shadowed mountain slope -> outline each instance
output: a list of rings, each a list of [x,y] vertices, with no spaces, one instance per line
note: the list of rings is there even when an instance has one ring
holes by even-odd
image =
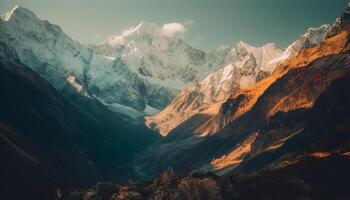
[[[121,181],[134,176],[131,163],[133,156],[153,142],[159,137],[142,125],[130,123],[121,116],[117,115],[95,100],[78,95],[69,98],[70,100],[63,96],[53,87],[31,70],[25,66],[6,59],[0,59],[0,85],[2,96],[0,100],[1,148],[3,149],[1,159],[1,177],[8,182],[2,182],[0,193],[4,196],[15,197],[10,195],[44,195],[48,188],[60,185],[72,185],[80,187],[95,183],[98,180],[108,180]],[[20,187],[29,193],[14,193],[13,188]],[[37,192],[39,188],[43,188],[41,192]],[[36,180],[34,183],[28,180]]]

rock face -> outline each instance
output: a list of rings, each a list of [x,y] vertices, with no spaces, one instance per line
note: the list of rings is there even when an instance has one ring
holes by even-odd
[[[126,200],[140,200],[145,199],[160,200],[177,199],[186,200],[199,199],[217,200],[222,199],[220,192],[220,186],[213,177],[198,178],[196,177],[176,177],[171,170],[169,170],[159,177],[155,179],[150,183],[137,183],[130,181],[129,183],[122,185],[118,185],[111,183],[99,183],[94,187],[85,192],[77,192],[79,191],[71,192],[67,191],[63,192],[63,198],[68,200],[76,198],[82,198],[88,200],[103,199]],[[102,189],[107,187],[112,189],[105,193]]]
[[[349,8],[333,25],[311,30],[284,52],[270,44],[258,49],[243,43],[237,44],[233,49],[219,48],[213,56],[224,55],[223,66],[201,82],[180,94],[163,114],[164,120],[148,124],[159,129],[166,137],[150,146],[158,137],[144,127],[124,119],[125,115],[113,113],[100,102],[107,104],[115,109],[128,109],[118,104],[129,105],[142,112],[147,106],[150,111],[155,100],[159,105],[164,100],[156,98],[172,91],[153,80],[164,78],[166,83],[176,75],[183,82],[191,82],[199,78],[181,72],[183,65],[171,72],[169,63],[156,65],[147,50],[139,51],[144,47],[153,52],[164,46],[169,49],[173,44],[148,37],[156,34],[157,27],[142,24],[119,38],[110,39],[107,44],[88,48],[70,39],[58,27],[37,19],[31,11],[18,7],[1,17],[0,25],[0,88],[2,95],[0,102],[0,178],[0,196],[5,199],[83,199],[87,200],[116,199],[277,199],[350,199],[348,187],[350,160],[350,92],[350,41]],[[84,192],[66,188],[81,188],[100,180],[123,181],[129,177],[146,179],[154,175],[161,175],[151,181],[143,183],[130,181],[124,184],[102,182]],[[181,45],[175,48],[188,52],[192,57],[185,60],[191,62],[203,57],[197,50],[190,50],[178,39],[172,38]],[[118,74],[117,79],[101,78],[105,74]],[[157,72],[152,65],[165,68]],[[51,82],[46,81],[37,75],[34,70]],[[176,126],[168,126],[173,118]],[[144,67],[139,61],[146,57]],[[49,84],[54,84],[61,93]],[[145,98],[153,98],[153,103]],[[33,70],[21,62],[30,65]],[[158,122],[166,124],[161,127]]]
[[[158,200],[167,200],[171,199],[184,200],[230,200],[235,199],[239,200],[250,199],[317,199],[344,199],[349,198],[350,194],[347,187],[347,182],[350,177],[348,170],[350,163],[349,156],[333,154],[323,157],[315,157],[311,156],[303,158],[291,164],[277,169],[269,170],[250,176],[246,176],[238,177],[229,175],[221,177],[210,175],[196,175],[181,177],[174,177],[164,180],[164,176],[168,176],[167,173],[149,183],[137,183],[129,182],[128,184],[118,185],[111,183],[100,183],[86,191],[64,191],[60,193],[60,197],[53,197],[54,200],[71,200],[75,199],[96,200],[100,199],[105,200],[110,199],[117,200],[139,200],[143,199]],[[340,165],[333,165],[337,163]]]
[[[144,22],[121,36],[114,36],[108,39],[105,44],[95,45],[83,45],[73,40],[57,26],[37,18],[33,12],[18,5],[12,10],[2,16],[0,23],[0,55],[11,57],[17,55],[19,60],[28,66],[47,80],[57,89],[67,93],[66,88],[72,86],[74,90],[85,96],[93,97],[117,110],[122,106],[127,106],[143,114],[151,114],[167,105],[179,90],[198,81],[218,67],[224,62],[229,49],[221,48],[208,53],[194,48],[188,45],[179,37],[165,35],[159,27],[154,24]]]
[[[103,43],[98,45],[90,45],[99,54],[112,57],[120,57],[132,71],[141,75],[151,82],[158,82],[166,84],[175,89],[182,89],[185,85],[199,81],[207,74],[224,62],[225,56],[228,52],[228,48],[221,48],[208,53],[194,48],[190,46],[180,37],[170,36],[163,32],[165,31],[154,23],[142,22],[137,26],[127,31],[124,31],[122,35],[118,36],[112,36]]]
[[[262,47],[258,48],[253,47],[245,43],[241,42],[237,44],[232,48],[227,56],[226,60],[228,64],[210,74],[202,81],[180,92],[170,104],[161,112],[153,116],[146,116],[146,125],[160,132],[161,135],[166,136],[172,130],[191,117],[197,114],[210,115],[217,110],[219,106],[227,100],[232,94],[236,93],[239,89],[248,87],[258,82],[271,74],[278,65],[290,57],[296,55],[300,50],[312,47],[320,43],[325,37],[329,29],[329,25],[324,25],[317,28],[311,28],[296,41],[289,46],[285,51],[280,50],[273,44],[268,44]],[[193,133],[199,135],[204,136],[210,133]]]
[[[267,151],[273,151],[283,147],[285,143],[293,137],[301,134],[306,127],[305,123],[319,96],[327,90],[331,84],[342,78],[350,76],[349,62],[349,25],[343,25],[333,37],[325,37],[318,45],[302,49],[295,55],[282,62],[270,76],[248,87],[240,89],[230,94],[226,101],[218,105],[213,105],[208,109],[194,115],[183,122],[169,133],[163,142],[151,147],[138,157],[138,168],[145,169],[145,174],[156,174],[163,170],[170,165],[178,174],[194,171],[216,171],[220,174],[224,174],[235,169],[241,172],[254,172],[247,169],[259,164],[249,164],[249,160],[259,157]],[[267,166],[262,164],[258,170]],[[268,161],[272,157],[263,157]],[[179,101],[180,105],[187,103]],[[172,114],[175,112],[167,112]]]
[[[261,154],[245,161],[236,169],[219,177],[211,173],[196,173],[184,176],[176,176],[172,169],[168,170],[158,177],[147,183],[139,183],[130,181],[126,184],[118,185],[111,183],[100,183],[86,191],[67,190],[61,193],[61,198],[56,197],[52,199],[84,199],[88,200],[103,199],[149,199],[156,200],[177,199],[181,200],[204,199],[222,200],[229,199],[339,199],[346,199],[350,197],[347,183],[350,176],[350,138],[349,134],[350,126],[349,120],[350,112],[350,94],[346,92],[350,87],[350,74],[336,80],[321,93],[311,109],[305,109],[279,114],[266,125],[263,132],[256,134],[254,141],[254,151],[258,152],[263,145],[267,145],[280,136],[276,131],[290,132],[302,123],[302,130],[282,140],[282,145],[273,144],[271,148],[265,148]],[[264,142],[256,137],[265,137]],[[294,120],[299,118],[299,122]],[[251,175],[243,175],[247,173]]]
[[[24,65],[15,63],[19,61],[0,58],[0,89],[2,95],[0,101],[0,163],[0,174],[2,181],[0,185],[1,198],[8,199],[20,199],[24,198],[35,199],[46,199],[53,189],[62,186],[73,187],[81,187],[96,183],[96,181],[107,180],[122,181],[134,176],[135,178],[135,173],[130,165],[133,155],[141,151],[157,139],[158,135],[152,132],[143,125],[131,123],[122,116],[112,112],[96,100],[72,93],[69,99],[63,96],[52,86],[33,71]]]

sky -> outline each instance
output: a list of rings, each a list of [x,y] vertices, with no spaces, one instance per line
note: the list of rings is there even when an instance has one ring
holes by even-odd
[[[323,24],[332,24],[336,17],[340,16],[349,0],[0,0],[0,14],[8,11],[16,5],[20,5],[33,11],[39,18],[48,20],[52,23],[59,25],[65,32],[73,38],[83,43],[100,43],[112,35],[119,35],[124,31],[136,26],[142,21],[153,22],[161,27],[165,24],[177,23],[183,26],[182,34],[187,42],[195,47],[208,50],[216,48],[221,45],[232,45],[240,41],[246,42],[252,45],[259,46],[269,42],[275,42],[280,48],[285,48],[302,34],[310,27],[317,27]]]

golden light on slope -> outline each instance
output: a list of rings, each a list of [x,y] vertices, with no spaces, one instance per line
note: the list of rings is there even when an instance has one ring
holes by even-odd
[[[350,157],[350,152],[346,152],[342,153],[343,157],[344,156]]]
[[[302,132],[304,130],[303,128],[299,130],[294,133],[293,133],[286,137],[282,138],[281,139],[276,141],[268,147],[267,146],[266,151],[272,151],[277,149],[283,146],[286,141],[298,134]]]
[[[239,108],[235,118],[250,110],[252,106],[256,103],[257,99],[262,95],[271,84],[291,70],[296,68],[305,67],[309,64],[315,60],[325,56],[333,54],[337,54],[345,50],[348,36],[348,31],[344,31],[336,36],[332,38],[325,40],[322,44],[312,48],[301,51],[298,55],[287,60],[278,67],[276,69],[272,74],[272,75],[252,86],[245,89],[243,89],[233,96],[233,99],[242,94],[247,95],[249,100],[246,104]],[[275,109],[268,114],[269,117],[275,114],[278,109]],[[305,101],[301,103],[310,106],[310,102]]]
[[[312,153],[311,156],[314,157],[319,158],[323,158],[328,157],[332,155],[330,152],[314,152],[316,153]]]
[[[193,96],[187,94],[193,89],[190,88],[181,92],[166,108],[156,115],[152,116],[146,116],[145,121],[147,126],[153,128],[156,124],[156,127],[161,135],[165,136],[173,129],[191,117],[197,114],[200,114],[209,118],[214,115],[217,114],[223,101],[215,103],[208,104],[204,103],[204,105],[198,105],[196,100],[187,100]],[[190,101],[189,105],[185,104]],[[193,98],[199,98],[198,96]]]
[[[294,56],[281,63],[272,74],[272,75],[251,86],[237,90],[226,100],[214,103],[206,104],[201,95],[197,96],[195,88],[189,88],[182,92],[173,100],[169,106],[155,116],[149,116],[145,117],[147,127],[158,129],[161,135],[166,136],[172,130],[194,116],[199,115],[206,116],[207,120],[193,130],[194,135],[204,136],[218,132],[229,123],[251,110],[258,100],[275,81],[294,69],[306,67],[316,60],[325,56],[334,54],[338,54],[349,49],[347,42],[349,37],[346,29],[333,37],[326,39],[319,45],[315,47],[303,50]],[[294,110],[300,108],[311,108],[317,95],[298,94],[297,90],[289,94],[276,99],[273,106],[266,110],[263,115],[267,118],[274,116],[277,112],[281,111],[286,112],[290,110]],[[234,110],[228,114],[224,113],[220,113],[220,109],[225,102],[234,101],[239,98],[241,98]],[[319,84],[321,88],[312,88],[320,92],[328,85],[326,84]],[[316,80],[323,81],[321,77],[312,77]]]
[[[247,138],[244,142],[231,152],[228,154],[221,157],[217,159],[214,159],[211,163],[212,167],[216,170],[219,170],[224,168],[230,166],[238,164],[244,160],[245,155],[251,151],[252,144],[253,144],[257,136],[257,133],[256,133],[251,136]]]
[[[290,70],[300,68],[306,67],[314,61],[325,56],[337,54],[349,50],[349,46],[348,42],[349,35],[348,31],[342,31],[341,33],[331,38],[325,40],[319,45],[315,47],[303,50],[295,56],[288,59],[276,68],[272,75],[249,87],[245,88],[239,90],[229,98],[233,100],[243,96],[244,98],[238,105],[236,110],[228,116],[224,116],[220,113],[218,113],[196,130],[196,134],[208,134],[217,132],[231,122],[250,110],[255,105],[258,100],[273,83],[278,79],[287,74]],[[300,108],[308,108],[312,107],[317,96],[317,95],[309,96],[313,98],[308,98],[306,94],[300,96],[291,94],[279,99],[275,102],[273,107],[265,114],[268,119],[280,111],[285,111],[294,110]],[[318,91],[322,90],[328,85],[324,84],[320,84]],[[219,127],[218,125],[220,121],[223,122]],[[314,80],[318,80],[316,76]]]

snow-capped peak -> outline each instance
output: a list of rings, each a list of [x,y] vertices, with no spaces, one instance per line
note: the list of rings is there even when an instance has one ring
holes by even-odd
[[[327,24],[323,25],[319,26],[321,27],[313,28],[309,28],[307,32],[301,36],[300,37],[298,40],[293,43],[287,48],[285,53],[289,56],[294,54],[303,48],[309,48],[314,46],[318,44],[325,38],[327,31],[328,30],[330,26]]]
[[[6,21],[10,22],[14,20],[16,18],[27,21],[34,20],[34,21],[38,19],[34,13],[30,10],[19,5],[18,5],[14,7],[14,8],[7,12],[2,15],[1,18],[2,21]]]
[[[272,42],[266,44],[262,47],[267,48],[278,48],[276,44]]]
[[[151,33],[157,32],[161,29],[154,23],[146,22],[142,22],[129,34],[136,33],[138,34]]]
[[[144,27],[144,22],[143,21],[141,22],[134,28],[129,29],[128,31],[124,31],[123,33],[124,37],[125,35],[129,35],[135,32],[141,28],[143,25]]]
[[[121,35],[114,35],[108,38],[106,42],[108,44],[112,46],[122,45],[126,43],[129,37],[130,38],[136,37],[138,36],[147,34],[152,35],[160,35],[158,34],[162,31],[161,30],[156,24],[142,21],[137,26],[133,27],[131,27],[123,31]]]
[[[237,48],[246,48],[244,49],[252,48],[252,46],[247,43],[243,41],[239,41],[235,46]]]
[[[21,5],[16,5],[14,8],[7,12],[2,15],[1,18],[3,21],[9,21],[16,9],[17,10],[20,6]]]
[[[160,29],[156,24],[142,21],[135,27],[131,27],[123,31],[121,36],[125,37],[129,37],[135,35],[151,34],[155,34],[160,32]]]
[[[58,26],[37,18],[35,14],[26,8],[17,7],[3,17],[9,22],[0,20],[0,43],[14,51],[0,51],[4,56],[14,56],[37,72],[59,90],[75,90],[80,93],[87,94],[91,97],[101,99],[108,104],[118,104],[131,107],[141,112],[147,112],[147,105],[159,109],[164,108],[176,94],[180,90],[202,79],[213,70],[221,65],[225,57],[225,52],[210,54],[187,45],[181,38],[168,36],[163,34],[163,27],[152,23],[142,22],[135,26],[124,31],[120,35],[112,37],[106,43],[95,45],[83,45],[72,39]],[[170,31],[182,31],[175,23],[168,23],[166,27]]]

